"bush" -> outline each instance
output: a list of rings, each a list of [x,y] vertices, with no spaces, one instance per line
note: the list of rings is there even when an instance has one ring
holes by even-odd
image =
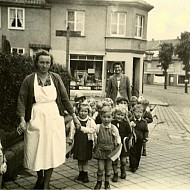
[[[35,69],[33,61],[31,57],[22,55],[6,55],[0,54],[0,87],[1,85],[0,92],[1,96],[0,101],[0,128],[5,130],[5,132],[9,132],[11,131],[18,126],[19,121],[16,114],[17,100],[20,88],[21,85],[25,77],[29,74],[35,71]],[[71,78],[71,76],[66,69],[66,68],[59,64],[54,64],[51,69],[54,72],[58,73],[61,77],[66,87],[66,89],[68,89]]]

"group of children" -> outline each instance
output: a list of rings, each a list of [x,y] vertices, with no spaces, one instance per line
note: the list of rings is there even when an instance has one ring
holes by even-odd
[[[118,167],[120,163],[120,179],[126,179],[126,173],[127,157],[129,157],[129,166],[132,172],[136,172],[139,166],[141,155],[146,155],[146,144],[148,136],[148,123],[152,122],[152,115],[149,108],[149,102],[145,100],[138,101],[137,96],[132,96],[130,102],[124,97],[117,98],[115,106],[114,103],[110,98],[106,98],[103,100],[96,100],[92,98],[87,99],[84,95],[78,93],[75,97],[75,103],[74,108],[81,125],[75,128],[74,123],[70,122],[69,143],[73,145],[73,159],[77,159],[78,163],[79,174],[77,179],[85,183],[89,182],[88,173],[88,161],[94,158],[98,160],[97,182],[94,189],[101,189],[103,178],[103,173],[105,173],[105,178],[104,189],[110,189],[110,178],[113,170],[114,174],[112,179],[113,183],[118,181]],[[143,152],[141,151],[143,146]]]

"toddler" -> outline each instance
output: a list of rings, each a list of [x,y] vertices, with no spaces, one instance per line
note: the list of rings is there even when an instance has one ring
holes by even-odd
[[[110,106],[104,106],[101,111],[101,116],[102,124],[97,125],[96,137],[96,141],[94,152],[94,158],[98,160],[98,161],[97,182],[94,189],[101,189],[103,173],[105,170],[105,189],[110,189],[110,185],[109,180],[111,175],[112,165],[112,160],[107,156],[112,152],[121,144],[121,140],[118,129],[115,125],[111,124],[112,118],[112,110]]]
[[[118,128],[120,137],[121,137],[122,144],[130,142],[129,140],[131,136],[132,132],[131,133],[131,128],[129,123],[126,119],[126,111],[125,107],[119,105],[115,107],[114,114],[114,118],[116,118],[112,121],[112,125],[113,124]],[[120,156],[120,165],[121,175],[121,179],[125,179],[126,177],[126,166],[127,152],[124,147],[125,146],[122,146],[122,150]],[[112,163],[113,167],[114,175],[112,179],[113,182],[117,182],[118,180],[118,161],[119,161],[118,159]],[[128,140],[124,142],[124,139],[126,139]],[[127,147],[128,149],[128,146]]]
[[[78,109],[78,120],[80,121],[81,125],[82,126],[75,129],[74,124],[74,122],[71,128],[70,141],[73,141],[74,139],[73,155],[73,159],[77,159],[78,161],[79,177],[78,175],[77,180],[82,181],[85,183],[89,182],[88,173],[88,160],[91,160],[92,158],[92,151],[93,147],[94,137],[93,133],[97,132],[96,131],[96,125],[94,120],[89,116],[90,110],[89,104],[81,103]]]
[[[134,172],[138,169],[141,157],[142,146],[143,142],[145,142],[147,141],[148,133],[148,128],[147,123],[145,119],[143,119],[143,109],[142,105],[138,104],[134,106],[133,114],[134,113],[133,117],[130,119],[131,123],[132,130],[133,134],[133,146],[130,148],[129,153],[129,160],[131,171]]]

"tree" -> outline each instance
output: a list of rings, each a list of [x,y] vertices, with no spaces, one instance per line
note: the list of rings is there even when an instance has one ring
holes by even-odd
[[[159,61],[161,64],[162,69],[164,70],[163,72],[165,79],[164,85],[164,89],[167,89],[167,78],[168,74],[167,71],[169,67],[169,66],[172,62],[172,57],[174,50],[174,48],[172,43],[164,43],[162,44],[161,45],[161,50],[159,52]]]
[[[181,37],[179,42],[176,46],[175,51],[175,55],[178,55],[178,59],[179,57],[183,63],[184,67],[183,68],[185,71],[185,93],[188,93],[189,74],[190,70],[190,62],[189,64],[190,58],[190,32],[183,32],[185,33],[181,33]]]

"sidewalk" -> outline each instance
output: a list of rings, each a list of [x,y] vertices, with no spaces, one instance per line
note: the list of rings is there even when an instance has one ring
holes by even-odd
[[[155,118],[154,122],[149,125],[149,140],[147,143],[147,156],[141,158],[140,166],[136,173],[131,173],[127,167],[127,176],[125,180],[121,179],[116,183],[111,182],[111,189],[146,190],[185,190],[190,189],[190,174],[189,170],[190,166],[190,154],[189,150],[190,144],[190,134],[179,115],[170,107],[161,105],[161,102],[154,100],[157,106],[152,113],[157,115],[158,119]],[[55,169],[51,181],[51,189],[63,189],[67,190],[72,189],[93,189],[95,185],[96,181],[97,162],[93,158],[89,163],[89,176],[90,182],[85,184],[76,180],[78,174],[77,161],[70,158],[67,159],[65,164]],[[36,172],[27,171],[26,172],[13,181],[6,182],[4,189],[32,189],[36,181]],[[151,99],[149,103],[153,103],[153,99]],[[155,125],[158,122],[162,124]]]

